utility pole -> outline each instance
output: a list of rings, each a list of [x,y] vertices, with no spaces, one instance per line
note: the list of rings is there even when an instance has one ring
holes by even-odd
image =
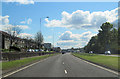
[[[53,44],[53,48],[52,46],[54,52],[54,29],[52,29],[53,33],[53,40],[52,38]]]
[[[49,16],[40,18],[40,50],[42,45],[41,42],[42,44],[41,40],[42,28],[41,21],[42,23],[42,18],[50,18],[48,17]]]
[[[41,49],[41,17],[40,20],[40,44],[39,48]]]

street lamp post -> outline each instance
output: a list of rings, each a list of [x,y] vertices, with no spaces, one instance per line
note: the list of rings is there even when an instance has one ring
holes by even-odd
[[[42,26],[41,25],[42,18],[50,18],[48,17],[49,16],[40,18],[40,49],[41,47],[41,42],[42,44],[41,39],[41,32],[42,34],[41,29]]]
[[[54,47],[54,28],[53,30],[53,49]]]

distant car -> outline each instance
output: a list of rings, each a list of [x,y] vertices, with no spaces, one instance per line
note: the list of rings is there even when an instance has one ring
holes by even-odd
[[[73,51],[73,53],[76,53],[78,51]]]
[[[33,52],[33,49],[28,49],[27,52]]]
[[[62,51],[62,54],[65,54],[65,51]]]
[[[45,50],[39,49],[39,51],[43,51]]]
[[[94,52],[92,51],[88,52],[91,54]]]
[[[111,55],[111,52],[109,51],[105,51],[105,55]]]
[[[36,49],[35,48],[35,52],[38,52],[40,50]]]

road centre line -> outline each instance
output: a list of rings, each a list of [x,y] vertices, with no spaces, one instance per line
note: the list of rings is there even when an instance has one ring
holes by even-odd
[[[65,74],[67,74],[67,72],[68,71],[64,70]]]

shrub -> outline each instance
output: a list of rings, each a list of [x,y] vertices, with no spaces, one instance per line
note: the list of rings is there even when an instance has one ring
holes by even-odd
[[[10,50],[19,51],[21,51],[20,48],[19,48],[15,46],[10,46]]]

